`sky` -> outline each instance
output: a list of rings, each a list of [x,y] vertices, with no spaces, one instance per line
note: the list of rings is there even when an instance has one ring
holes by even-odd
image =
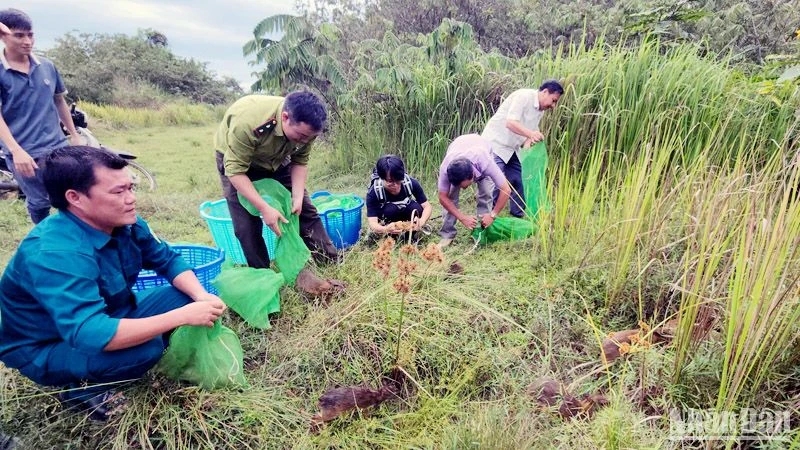
[[[256,24],[266,17],[277,14],[293,13],[294,0],[69,0],[12,0],[4,7],[13,7],[25,11],[33,20],[36,50],[40,51],[55,46],[55,39],[71,31],[90,33],[119,33],[135,35],[138,29],[152,28],[166,35],[170,48],[176,55],[209,63],[207,67],[219,74],[233,77],[247,90],[255,79],[251,75],[254,69],[242,55],[242,45],[252,38],[252,31]]]

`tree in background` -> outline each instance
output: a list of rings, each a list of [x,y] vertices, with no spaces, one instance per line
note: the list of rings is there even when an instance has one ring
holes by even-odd
[[[204,63],[191,59],[184,59],[174,55],[169,48],[167,38],[164,34],[154,30],[141,30],[136,36],[99,34],[68,34],[56,40],[56,45],[46,53],[59,67],[72,99],[133,107],[158,106],[174,98],[181,98],[196,102],[215,104],[223,104],[243,93],[237,82],[229,77],[218,78]]]
[[[768,55],[790,53],[792,35],[800,26],[800,8],[797,0],[480,0],[455,0],[448,2],[429,0],[366,0],[362,2],[329,0],[299,0],[297,10],[315,23],[327,22],[336,24],[343,32],[342,40],[346,42],[381,38],[386,31],[392,31],[406,43],[414,43],[417,35],[431,33],[447,18],[472,25],[476,40],[485,51],[495,48],[505,55],[519,57],[549,49],[551,45],[582,42],[588,48],[599,37],[612,44],[622,41],[635,45],[640,36],[658,34],[665,44],[677,41],[701,42],[709,51],[721,54],[732,53],[738,61],[762,64]]]
[[[287,15],[274,15],[264,19],[253,29],[253,38],[243,46],[243,55],[254,57],[249,63],[255,67],[264,67],[259,71],[254,73],[259,80],[252,85],[252,90],[280,94],[287,92],[301,86],[310,86],[324,95],[331,91],[340,92],[345,89],[346,83],[341,67],[335,56],[341,33],[338,27],[330,23],[322,23],[318,27],[303,17]],[[283,37],[277,40],[266,37],[283,32]]]
[[[791,52],[794,31],[800,26],[800,9],[797,0],[634,0],[628,0],[625,7],[628,12],[626,16],[626,30],[642,34],[655,34],[678,41],[702,41],[708,50],[721,54],[731,54],[734,60],[762,65],[769,55]]]

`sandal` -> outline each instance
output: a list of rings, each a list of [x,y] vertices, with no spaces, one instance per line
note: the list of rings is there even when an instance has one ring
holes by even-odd
[[[86,399],[76,398],[69,398],[67,392],[62,392],[58,394],[59,401],[69,409],[78,412],[88,412],[90,420],[101,422],[106,422],[110,418],[123,412],[127,406],[128,400],[122,393],[114,390],[109,390]]]

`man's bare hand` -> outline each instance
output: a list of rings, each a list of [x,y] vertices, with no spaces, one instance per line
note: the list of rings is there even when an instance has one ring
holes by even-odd
[[[71,134],[69,137],[69,141],[70,145],[75,146],[77,146],[86,145],[86,141],[83,138],[83,137],[76,133],[77,134]]]
[[[464,216],[460,221],[467,229],[472,230],[477,226],[478,222],[478,220],[473,216]]]
[[[541,132],[537,131],[534,131],[531,136],[527,138],[523,144],[523,148],[527,148],[539,142],[544,140],[544,136]]]
[[[292,207],[291,214],[298,215],[301,213],[302,209],[303,202],[303,198],[301,197],[297,199],[292,199]]]
[[[194,299],[196,302],[207,301],[218,301],[223,302],[223,306],[225,306],[225,310],[227,307],[222,299],[216,295],[206,292],[205,293],[200,295]]]
[[[212,327],[214,323],[222,314],[225,310],[225,305],[219,298],[206,301],[196,301],[185,306],[180,309],[183,314],[183,321],[185,325],[203,326]]]
[[[495,218],[489,213],[485,214],[483,214],[481,218],[481,223],[484,228],[488,228],[494,222]]]
[[[288,223],[288,221],[278,210],[267,205],[265,209],[260,211],[264,222],[276,235],[276,236],[281,237],[282,234],[279,226],[279,222],[284,223]]]
[[[0,36],[10,35],[11,33],[10,29],[4,24],[0,22]]]
[[[24,177],[33,177],[35,174],[35,170],[39,168],[35,161],[27,152],[23,151],[13,152],[13,158],[16,172]]]

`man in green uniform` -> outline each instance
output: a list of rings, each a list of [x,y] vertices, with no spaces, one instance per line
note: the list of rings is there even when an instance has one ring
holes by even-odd
[[[300,235],[318,262],[335,261],[338,256],[336,249],[326,231],[318,214],[305,189],[308,172],[307,164],[313,142],[321,133],[327,117],[325,106],[316,94],[306,91],[296,91],[285,97],[254,95],[245,96],[237,101],[226,111],[215,137],[216,161],[225,197],[230,211],[235,234],[240,242],[249,267],[269,268],[270,260],[262,234],[262,221],[278,236],[282,235],[277,223],[288,221],[281,213],[263,200],[253,185],[253,181],[268,178],[276,179],[292,193],[292,214],[299,214]],[[342,288],[342,284],[335,280],[320,280],[305,269],[298,275],[297,286],[308,292],[321,293]],[[261,217],[251,215],[239,202],[237,192],[258,209]]]

